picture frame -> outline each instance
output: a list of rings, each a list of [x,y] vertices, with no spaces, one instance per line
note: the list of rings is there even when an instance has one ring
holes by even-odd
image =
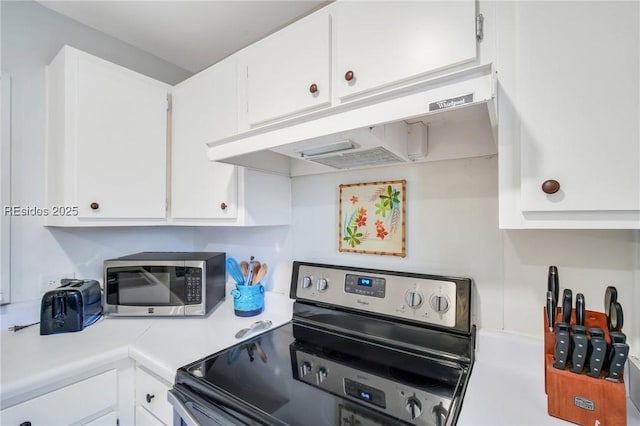
[[[338,248],[339,252],[386,255],[406,257],[406,180],[395,180],[348,184],[340,184],[339,189],[339,211]]]

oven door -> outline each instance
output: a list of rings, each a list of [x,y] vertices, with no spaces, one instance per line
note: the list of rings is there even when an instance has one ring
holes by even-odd
[[[188,388],[177,383],[172,389],[168,391],[168,400],[174,408],[174,426],[251,426],[282,425],[279,422],[273,423],[262,417],[263,421],[259,421],[244,414],[226,404],[219,401],[214,402],[209,399],[203,398]]]

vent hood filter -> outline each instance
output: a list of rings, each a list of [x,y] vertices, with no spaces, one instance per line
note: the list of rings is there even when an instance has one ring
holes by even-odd
[[[348,169],[369,166],[379,166],[406,162],[406,160],[402,159],[383,147],[376,147],[376,148],[318,158],[312,158],[311,161],[337,169]]]

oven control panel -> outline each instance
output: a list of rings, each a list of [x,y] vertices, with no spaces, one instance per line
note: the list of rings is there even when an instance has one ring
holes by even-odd
[[[467,279],[441,277],[428,275],[392,273],[381,271],[313,264],[297,263],[297,281],[292,284],[292,296],[298,300],[305,300],[415,321],[450,328],[459,328],[468,323],[471,280]]]
[[[359,370],[322,357],[299,350],[295,350],[293,366],[297,366],[297,370],[293,372],[295,378],[310,385],[364,404],[371,409],[376,410],[414,425],[430,426],[444,424],[451,404],[451,399],[437,392],[437,386],[430,391],[425,388],[421,388],[366,371]]]

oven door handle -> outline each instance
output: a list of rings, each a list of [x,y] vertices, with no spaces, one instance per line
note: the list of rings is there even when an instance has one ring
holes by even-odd
[[[174,390],[171,389],[167,391],[167,399],[173,407],[176,412],[187,426],[202,426],[197,420],[190,412],[180,397]]]

